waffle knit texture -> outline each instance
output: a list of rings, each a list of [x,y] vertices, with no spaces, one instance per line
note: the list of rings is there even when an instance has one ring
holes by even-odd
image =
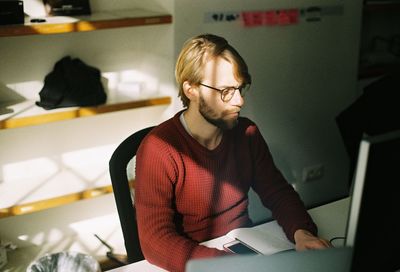
[[[248,191],[251,186],[259,196],[264,206],[271,210],[273,216],[282,227],[288,238],[293,241],[294,232],[299,229],[305,229],[316,235],[317,229],[299,196],[287,182],[275,165],[267,145],[255,124],[247,118],[239,118],[239,123],[235,128],[225,131],[220,144],[213,150],[209,150],[201,145],[186,132],[179,119],[181,111],[172,118],[154,128],[141,144],[136,157],[136,172],[135,203],[141,248],[147,261],[169,271],[184,271],[185,265],[188,259],[221,256],[231,254],[224,251],[199,245],[200,242],[221,236],[233,229],[252,225],[248,212]]]

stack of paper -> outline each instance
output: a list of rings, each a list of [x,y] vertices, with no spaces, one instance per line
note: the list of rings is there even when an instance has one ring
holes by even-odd
[[[268,226],[268,228],[262,226],[266,225],[261,225],[260,227],[246,228],[241,228],[235,229],[231,231],[226,235],[229,237],[238,240],[243,243],[255,249],[265,255],[270,255],[282,251],[293,249],[296,248],[294,244],[288,240],[281,227],[275,222],[271,222]]]

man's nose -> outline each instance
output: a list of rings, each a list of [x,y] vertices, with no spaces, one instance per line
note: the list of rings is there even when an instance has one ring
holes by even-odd
[[[240,89],[236,89],[230,102],[231,102],[232,105],[242,107],[244,103],[244,99],[241,94],[239,90]]]

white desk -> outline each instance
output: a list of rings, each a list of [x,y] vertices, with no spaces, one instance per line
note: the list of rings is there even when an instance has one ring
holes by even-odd
[[[348,216],[350,201],[349,197],[317,207],[309,210],[310,215],[318,226],[320,236],[328,240],[335,237],[343,237],[345,234]],[[141,271],[139,272],[166,271],[149,263],[145,260],[134,263],[108,271],[111,272],[132,272]],[[222,245],[234,240],[226,236],[223,236],[203,243],[201,243],[207,246],[222,249]],[[261,225],[255,227],[257,228],[275,229],[276,221],[272,221]],[[338,242],[333,245],[342,245],[342,241]]]

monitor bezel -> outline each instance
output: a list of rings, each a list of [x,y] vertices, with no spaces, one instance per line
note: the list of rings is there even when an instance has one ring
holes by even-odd
[[[348,219],[346,229],[346,234],[345,241],[344,245],[348,247],[354,247],[356,238],[358,223],[359,225],[359,215],[363,197],[363,193],[365,184],[366,174],[368,167],[368,162],[370,155],[370,150],[373,145],[390,141],[400,138],[400,130],[393,131],[374,136],[363,135],[363,138],[360,142],[357,163],[353,180],[350,197],[351,198]]]

